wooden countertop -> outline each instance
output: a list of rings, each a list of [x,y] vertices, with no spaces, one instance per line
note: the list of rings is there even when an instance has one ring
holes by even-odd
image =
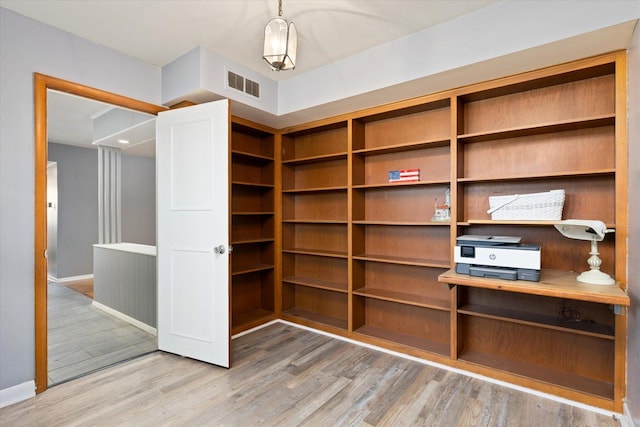
[[[556,270],[541,270],[540,281],[536,282],[517,280],[512,281],[492,278],[484,278],[456,273],[453,268],[439,275],[438,281],[443,283],[498,290],[577,300],[630,306],[630,297],[617,285],[597,285],[581,283],[576,280],[578,273]]]

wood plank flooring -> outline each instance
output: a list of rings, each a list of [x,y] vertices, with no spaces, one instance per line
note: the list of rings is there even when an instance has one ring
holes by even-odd
[[[48,288],[48,382],[50,386],[131,358],[157,350],[157,338],[146,332],[93,306],[92,300],[68,287],[55,283],[49,283]]]
[[[0,425],[7,426],[271,426],[605,426],[620,425],[613,418],[398,357],[285,324],[276,323],[233,340],[233,368],[225,369],[162,352],[156,352],[57,386],[31,399],[0,410]]]
[[[93,300],[93,280],[91,277],[90,279],[86,279],[74,281],[66,283],[62,283],[62,285],[72,289],[75,291],[80,293]]]

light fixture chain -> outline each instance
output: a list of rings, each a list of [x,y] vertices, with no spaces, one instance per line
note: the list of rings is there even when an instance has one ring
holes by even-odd
[[[279,0],[279,16],[281,17],[283,15],[282,4],[282,0]]]

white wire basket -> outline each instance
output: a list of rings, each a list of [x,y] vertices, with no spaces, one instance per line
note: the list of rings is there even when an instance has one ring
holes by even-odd
[[[516,195],[493,196],[489,197],[489,201],[490,209],[486,212],[491,215],[491,220],[561,220],[565,197],[565,191],[561,189],[547,192]]]

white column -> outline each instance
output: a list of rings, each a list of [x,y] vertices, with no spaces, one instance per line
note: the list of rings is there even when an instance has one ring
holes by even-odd
[[[98,209],[99,231],[99,242],[100,244],[121,242],[121,150],[117,148],[99,146],[98,151]]]

